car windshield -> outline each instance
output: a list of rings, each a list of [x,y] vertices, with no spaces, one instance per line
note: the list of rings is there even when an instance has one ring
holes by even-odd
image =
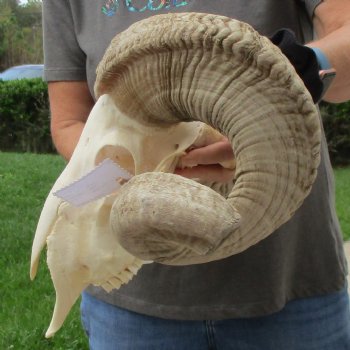
[[[0,79],[5,80],[10,80],[28,78],[36,78],[43,77],[43,69],[41,66],[35,67],[22,67],[10,68],[2,73],[0,75]]]

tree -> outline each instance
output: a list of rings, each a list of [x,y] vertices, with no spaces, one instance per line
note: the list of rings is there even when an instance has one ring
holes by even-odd
[[[30,0],[24,5],[20,5],[18,0],[0,0],[0,70],[15,65],[27,63],[42,63],[43,59],[42,40],[41,8],[43,4],[38,0]]]

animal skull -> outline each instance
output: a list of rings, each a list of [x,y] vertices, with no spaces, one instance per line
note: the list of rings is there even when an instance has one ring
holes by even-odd
[[[112,205],[119,193],[115,193],[79,208],[62,201],[53,195],[57,190],[66,186],[89,172],[104,159],[109,158],[116,161],[133,175],[149,171],[173,172],[181,157],[189,147],[198,147],[221,139],[222,135],[201,122],[181,123],[166,128],[143,125],[131,119],[118,110],[110,96],[104,95],[99,98],[90,115],[72,158],[56,182],[49,194],[40,217],[33,244],[31,270],[31,279],[35,277],[41,250],[47,242],[47,261],[56,291],[56,303],[53,317],[46,336],[50,337],[59,329],[70,309],[84,289],[90,284],[101,286],[107,291],[127,283],[137,272],[144,261],[136,258],[121,247],[109,224],[109,218]],[[234,162],[227,162],[223,165],[234,168]]]
[[[46,242],[48,246],[48,263],[56,291],[56,303],[54,315],[46,336],[51,336],[60,326],[81,291],[89,284],[100,285],[107,290],[128,282],[145,261],[155,261],[176,265],[203,263],[236,254],[265,238],[291,217],[309,193],[319,164],[320,130],[318,115],[311,97],[290,63],[270,41],[257,33],[247,24],[221,16],[193,13],[179,13],[152,17],[135,24],[112,40],[98,68],[95,89],[98,100],[88,120],[72,158],[49,194],[40,217],[32,248],[31,277],[35,277],[40,253]],[[236,157],[235,181],[231,185],[227,199],[209,187],[172,173],[181,156],[188,147],[201,145],[207,136],[221,138],[221,134],[228,136]],[[75,208],[53,196],[54,192],[88,172],[107,157],[115,160],[135,176],[116,193],[80,208]],[[218,131],[214,133],[200,122],[213,126]]]

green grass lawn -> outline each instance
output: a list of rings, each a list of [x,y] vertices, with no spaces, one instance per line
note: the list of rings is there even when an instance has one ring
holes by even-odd
[[[64,166],[63,160],[57,156],[47,155],[0,153],[0,240],[1,244],[0,265],[0,349],[31,350],[58,349],[63,350],[84,349],[88,348],[85,336],[80,325],[79,307],[77,303],[59,333],[53,338],[48,340],[43,337],[50,321],[55,299],[55,295],[43,254],[37,277],[32,283],[29,277],[31,246],[36,224],[45,199],[52,185]]]
[[[350,168],[349,167],[345,168],[341,168],[335,169],[336,196],[336,206],[337,212],[340,222],[345,240],[350,240]]]
[[[59,156],[46,155],[4,153],[0,152],[0,246],[1,250],[0,259],[0,350],[7,350],[11,349],[20,350],[42,350],[49,349],[64,350],[87,349],[87,342],[80,325],[79,307],[77,303],[62,328],[53,338],[48,340],[44,338],[44,334],[49,324],[53,309],[55,297],[54,292],[45,261],[45,254],[43,254],[37,277],[32,283],[29,278],[29,269],[32,240],[38,218],[45,199],[52,185],[64,166],[63,160]],[[337,209],[345,237],[350,239],[350,168],[335,170],[337,191],[336,195]]]

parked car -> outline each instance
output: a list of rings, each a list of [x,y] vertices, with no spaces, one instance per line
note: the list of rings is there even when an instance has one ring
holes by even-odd
[[[43,64],[32,64],[28,65],[23,65],[11,67],[0,73],[0,80],[14,80],[18,79],[35,78],[43,78],[43,74],[44,66]]]

